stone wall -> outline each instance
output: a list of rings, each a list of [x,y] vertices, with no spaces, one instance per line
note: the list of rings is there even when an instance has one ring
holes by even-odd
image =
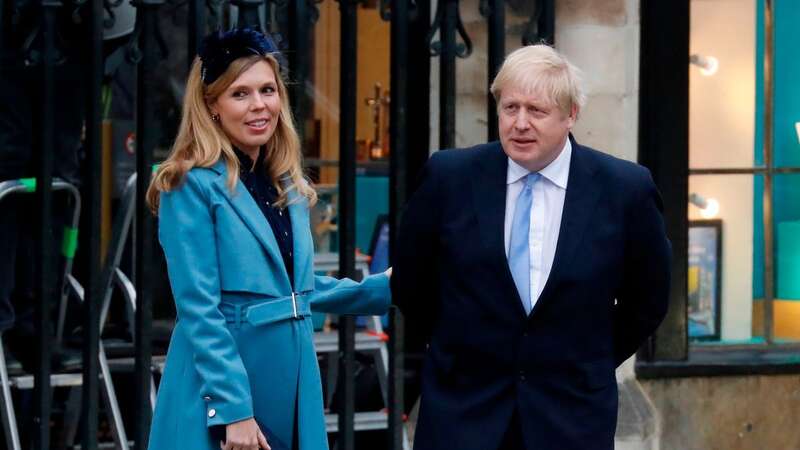
[[[745,376],[667,379],[657,380],[642,380],[641,384],[661,416],[660,450],[800,450],[800,382],[798,375],[771,376]]]
[[[556,2],[556,48],[562,52],[577,66],[583,70],[589,94],[587,104],[574,130],[575,138],[580,142],[625,159],[636,160],[637,154],[639,47],[639,0],[562,0]]]

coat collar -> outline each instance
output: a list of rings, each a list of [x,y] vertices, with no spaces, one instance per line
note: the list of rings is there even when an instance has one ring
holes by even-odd
[[[293,238],[293,269],[295,281],[295,292],[305,292],[313,290],[314,286],[313,277],[313,241],[310,234],[309,211],[309,207],[308,200],[297,192],[295,188],[288,193],[289,203],[288,209],[290,215]],[[291,183],[291,179],[285,178],[281,181],[283,189],[288,189]]]
[[[547,281],[541,294],[531,313],[531,317],[543,304],[546,304],[555,294],[555,287],[568,273],[571,261],[575,256],[582,240],[583,235],[594,214],[595,208],[605,188],[595,181],[596,167],[589,150],[577,143],[571,133],[569,137],[572,144],[573,150],[570,166],[569,175],[560,229],[552,268]]]
[[[488,258],[489,266],[495,269],[501,289],[497,298],[511,299],[515,309],[515,315],[520,317],[524,316],[525,312],[517,290],[510,272],[504,249],[504,226],[508,163],[508,159],[499,142],[492,142],[476,150],[483,153],[473,159],[474,168],[471,172],[477,175],[471,177],[474,208],[480,231],[480,235],[484,238],[481,243]]]

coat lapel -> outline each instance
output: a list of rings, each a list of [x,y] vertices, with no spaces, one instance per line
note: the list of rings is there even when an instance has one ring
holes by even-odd
[[[544,302],[554,295],[554,290],[560,280],[569,269],[570,263],[579,247],[584,232],[591,220],[595,208],[604,188],[593,181],[595,169],[588,158],[588,151],[576,143],[570,134],[572,145],[572,151],[567,188],[564,204],[560,229],[553,265],[547,281],[543,290],[531,313],[531,317]]]
[[[283,262],[277,242],[269,224],[260,209],[251,196],[247,191],[242,182],[237,181],[235,191],[231,193],[226,183],[227,179],[225,164],[221,160],[214,167],[220,174],[213,184],[214,188],[228,201],[232,208],[256,238],[270,257],[277,263],[278,267],[283,267]],[[283,271],[284,276],[288,284],[288,273]]]
[[[504,233],[507,181],[508,160],[499,142],[492,142],[486,150],[487,157],[476,158],[477,169],[473,172],[477,174],[472,179],[472,188],[475,211],[480,229],[480,235],[484,238],[482,244],[490,260],[490,266],[498,268],[498,275],[502,290],[499,297],[509,299],[514,303],[515,313],[522,317],[526,314],[509,268],[504,247]]]
[[[289,192],[289,204],[288,208],[291,221],[293,240],[293,265],[295,289],[296,292],[304,292],[313,290],[314,286],[313,281],[313,243],[310,238],[310,232],[308,202],[306,198],[299,195],[295,188]],[[281,182],[284,189],[289,188],[290,180],[284,178]]]

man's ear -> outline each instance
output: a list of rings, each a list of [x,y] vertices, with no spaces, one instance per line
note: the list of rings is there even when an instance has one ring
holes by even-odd
[[[575,125],[579,111],[578,105],[572,103],[569,115],[569,127],[570,129]]]

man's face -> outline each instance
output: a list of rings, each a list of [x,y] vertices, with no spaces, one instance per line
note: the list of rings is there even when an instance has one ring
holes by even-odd
[[[568,115],[545,96],[537,93],[528,94],[514,86],[503,89],[498,103],[499,133],[501,143],[505,153],[514,161],[532,172],[538,171],[550,164],[559,154],[576,119],[577,110],[574,106]]]

